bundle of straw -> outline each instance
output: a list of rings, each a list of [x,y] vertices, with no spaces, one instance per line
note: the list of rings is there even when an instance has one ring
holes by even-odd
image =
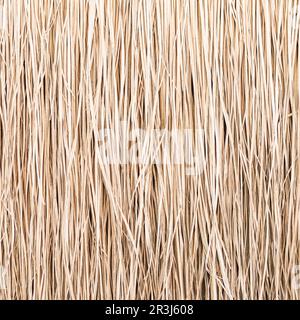
[[[300,297],[300,156],[299,70],[300,10],[299,1],[285,0],[265,1],[219,0],[0,0],[0,264],[2,272],[1,299],[296,299]]]

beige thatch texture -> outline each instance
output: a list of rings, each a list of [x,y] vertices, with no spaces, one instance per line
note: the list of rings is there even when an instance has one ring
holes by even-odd
[[[47,0],[0,0],[0,266],[5,273],[5,289],[0,289],[0,299],[292,299],[300,298],[300,281],[297,267],[300,263],[300,189],[299,39],[300,1],[274,0]],[[158,131],[191,130],[193,139],[191,149],[200,144],[203,157],[196,157],[195,164],[176,163],[175,158],[185,152],[182,146],[173,152],[156,139],[143,139],[136,152],[146,161],[107,163],[102,158],[103,143],[101,133],[103,129],[120,130],[121,125],[123,129],[120,139],[127,146],[126,137],[133,130]],[[168,164],[153,161],[151,151],[154,147],[171,158]],[[115,154],[120,144],[106,143],[109,152]],[[197,130],[202,130],[203,139],[197,144]]]

